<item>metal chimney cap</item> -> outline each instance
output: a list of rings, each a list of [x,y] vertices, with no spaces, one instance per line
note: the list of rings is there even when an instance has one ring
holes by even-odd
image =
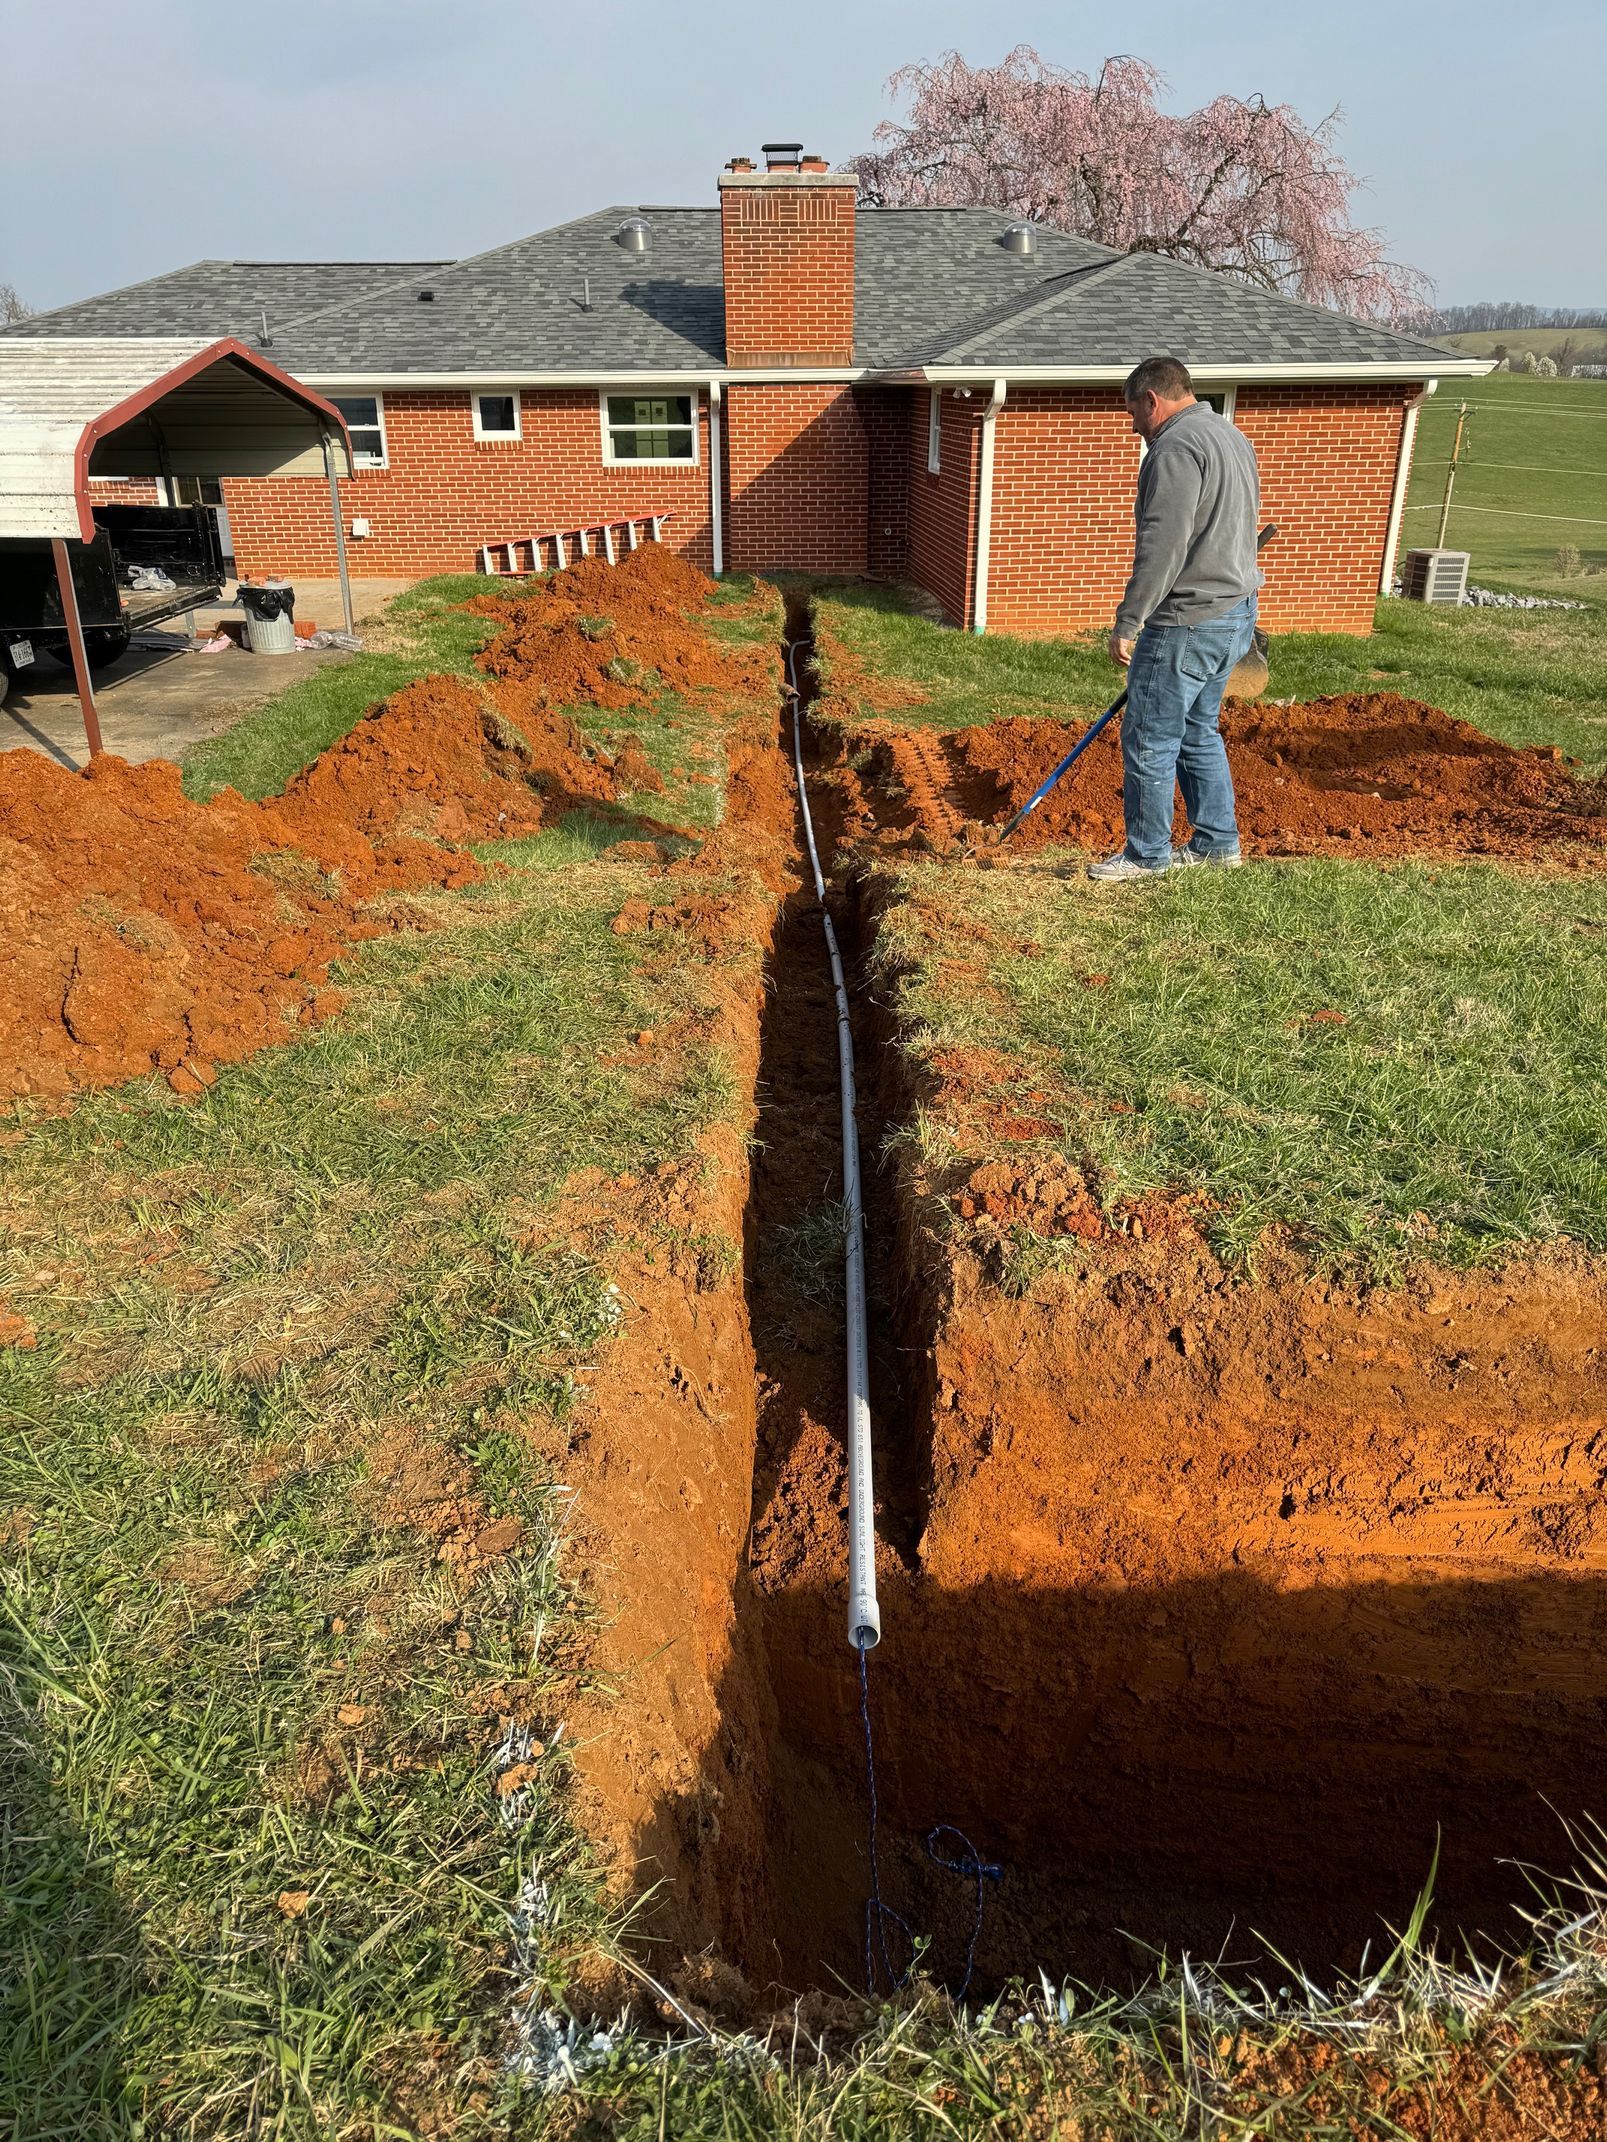
[[[998,241],[1004,249],[1019,257],[1031,257],[1037,252],[1037,230],[1031,222],[1020,221],[1007,226]]]
[[[633,216],[624,220],[612,234],[613,242],[627,253],[639,256],[645,254],[649,248],[651,228],[645,219],[639,216]]]
[[[767,156],[776,155],[802,155],[803,143],[799,142],[769,142],[761,144],[761,152]]]

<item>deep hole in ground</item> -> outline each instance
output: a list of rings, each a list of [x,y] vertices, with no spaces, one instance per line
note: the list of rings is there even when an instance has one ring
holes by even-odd
[[[881,1792],[884,1894],[931,1943],[927,1968],[955,1983],[971,1929],[973,1889],[932,1865],[920,1840],[933,1823],[960,1823],[1005,1875],[989,1893],[976,1985],[1041,1968],[1120,1986],[1180,1948],[1281,1974],[1280,1957],[1323,1975],[1379,1954],[1440,1855],[1432,1931],[1515,1942],[1531,1867],[1564,1874],[1574,1858],[1563,1824],[1593,1809],[1607,1709],[1607,1591],[1598,1550],[1569,1544],[1567,1510],[1603,1487],[1598,1280],[1541,1273],[1527,1292],[1473,1277],[1426,1306],[1312,1297],[1303,1279],[1224,1294],[1219,1273],[1149,1263],[1052,1302],[1009,1302],[913,1227],[886,1150],[914,1104],[860,963],[861,903],[840,883],[830,893],[854,1001],[866,1191],[883,1641],[869,1662]],[[787,899],[768,974],[746,1248],[747,1301],[760,1387],[748,1582],[739,1587],[738,1681],[763,1661],[774,1742],[752,1766],[770,1850],[768,1911],[735,1906],[721,1944],[753,1979],[794,1988],[863,1983],[868,1801],[854,1656],[846,1640],[841,1186],[836,1025],[818,907],[810,887]],[[1488,1377],[1467,1334],[1480,1321],[1493,1336]],[[1506,1529],[1499,1555],[1477,1544],[1491,1511]],[[749,1687],[731,1682],[728,1716],[753,1716]],[[788,633],[807,637],[808,611],[797,601]]]

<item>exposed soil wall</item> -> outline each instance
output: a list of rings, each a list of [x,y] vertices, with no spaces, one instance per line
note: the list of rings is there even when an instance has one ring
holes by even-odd
[[[1503,1859],[1563,1870],[1572,1857],[1560,1820],[1600,1810],[1600,1750],[1607,1721],[1607,1279],[1570,1257],[1368,1297],[1283,1270],[1254,1285],[1229,1283],[1200,1243],[1137,1244],[1040,1281],[1023,1301],[1003,1297],[974,1241],[931,1242],[915,1184],[905,1185],[904,1244],[919,1233],[919,1290],[906,1304],[909,1454],[922,1453],[921,1529],[910,1569],[888,1561],[884,1643],[874,1659],[884,1817],[909,1839],[940,1819],[959,1823],[1006,1868],[979,1951],[986,1975],[1042,1965],[1120,1980],[1135,1962],[1129,1941],[1255,1958],[1274,1948],[1321,1971],[1355,1961],[1384,1918],[1401,1923],[1441,1841],[1437,1927],[1514,1938],[1524,1881]],[[782,1718],[851,1795],[864,1763],[834,1598],[843,1580],[840,1529],[827,1521],[805,1574],[793,1564],[767,1602]],[[960,1954],[970,1898],[904,1848],[896,1898],[937,1940],[940,1969]],[[856,1921],[800,1927],[828,1964],[852,1972],[859,1947]]]

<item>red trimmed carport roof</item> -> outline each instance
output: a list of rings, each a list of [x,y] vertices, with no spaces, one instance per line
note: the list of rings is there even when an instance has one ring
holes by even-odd
[[[323,439],[330,435],[350,471],[349,438],[336,407],[238,339],[0,338],[0,538],[94,538],[88,481],[91,476],[238,476],[324,473]]]

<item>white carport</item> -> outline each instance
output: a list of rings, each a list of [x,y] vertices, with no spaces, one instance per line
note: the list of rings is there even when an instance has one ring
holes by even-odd
[[[0,538],[50,542],[91,755],[102,749],[67,545],[95,540],[89,477],[323,475],[329,484],[346,627],[353,625],[338,477],[351,470],[349,437],[335,407],[236,339],[0,337]]]

